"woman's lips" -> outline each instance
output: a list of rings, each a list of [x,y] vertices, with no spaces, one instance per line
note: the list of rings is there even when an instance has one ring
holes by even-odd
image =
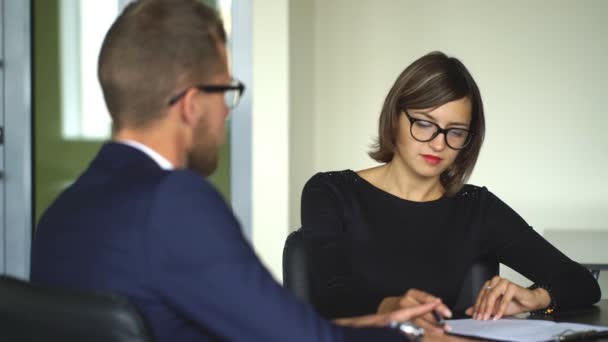
[[[422,155],[423,159],[428,163],[432,165],[436,165],[440,163],[442,159],[442,158],[436,156],[430,155]]]

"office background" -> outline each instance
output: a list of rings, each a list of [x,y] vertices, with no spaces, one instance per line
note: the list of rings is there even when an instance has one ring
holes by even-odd
[[[531,0],[497,1],[325,0],[223,0],[206,2],[228,9],[225,16],[230,24],[233,72],[247,83],[246,97],[230,119],[230,140],[222,152],[224,163],[213,179],[236,212],[256,250],[277,279],[281,279],[281,251],[288,232],[299,227],[300,192],[306,180],[318,171],[367,168],[376,164],[365,155],[376,134],[377,120],[384,97],[402,69],[424,54],[437,49],[461,59],[476,78],[484,100],[487,124],[487,137],[471,183],[486,186],[521,214],[541,234],[548,230],[608,231],[608,143],[603,134],[608,121],[603,108],[608,86],[608,25],[603,21],[608,13],[607,0]],[[68,138],[62,135],[66,92],[63,73],[68,69],[62,52],[61,21],[61,0],[35,0],[34,5],[34,148],[34,220],[58,192],[88,164],[104,136]],[[605,299],[608,295],[608,274],[599,276]],[[525,284],[518,275],[504,269],[504,274]],[[81,65],[86,69],[95,69],[94,63]],[[119,7],[129,1],[117,1]]]

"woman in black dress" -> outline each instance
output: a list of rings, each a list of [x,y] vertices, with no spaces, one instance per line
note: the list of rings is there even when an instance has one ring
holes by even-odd
[[[479,259],[492,259],[511,267],[536,283],[527,289],[499,276],[489,279],[466,314],[478,319],[497,319],[503,316],[539,310],[544,313],[592,304],[600,299],[598,283],[585,268],[571,260],[541,237],[512,209],[486,188],[466,184],[478,157],[484,137],[484,110],[479,90],[468,70],[458,59],[434,52],[420,58],[402,72],[386,97],[379,120],[379,137],[370,155],[380,166],[355,172],[348,170],[315,174],[307,183],[302,194],[302,229],[314,272],[313,303],[322,314],[331,318],[387,311],[421,304],[440,297],[444,304],[438,312],[449,317],[467,270]],[[434,319],[428,315],[416,322],[432,330]]]

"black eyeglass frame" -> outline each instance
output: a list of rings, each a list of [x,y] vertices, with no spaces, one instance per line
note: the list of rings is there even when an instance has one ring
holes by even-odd
[[[410,133],[412,137],[416,140],[420,142],[426,142],[431,141],[437,137],[438,135],[443,133],[445,144],[450,148],[454,150],[461,150],[467,147],[470,143],[475,133],[469,129],[459,128],[458,127],[442,128],[437,124],[428,120],[420,119],[412,117],[407,111],[408,110],[403,110],[403,112],[410,122]],[[429,139],[420,139],[414,136],[413,131],[412,133],[414,123],[420,121],[427,123],[435,127],[435,131]],[[463,131],[467,132],[467,137],[465,142],[462,147],[458,148],[453,147],[448,141],[447,133],[454,130]]]
[[[235,80],[236,84],[226,85],[197,85],[188,88],[177,94],[171,98],[168,102],[168,106],[172,106],[178,102],[185,95],[189,89],[193,88],[197,88],[201,91],[208,93],[224,93],[230,90],[238,90],[238,99],[240,99],[245,89],[245,85],[241,81]],[[232,106],[229,106],[230,109],[234,108],[238,102]]]

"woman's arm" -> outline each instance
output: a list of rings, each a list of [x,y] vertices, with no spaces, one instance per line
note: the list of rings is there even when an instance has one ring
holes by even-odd
[[[485,305],[479,305],[479,298],[474,310],[479,312],[480,308],[484,308],[482,313],[491,313],[489,308],[496,308],[500,306],[487,304],[488,300],[492,302],[504,299],[514,300],[519,303],[524,311],[528,311],[545,308],[548,303],[554,304],[557,310],[561,310],[591,305],[599,300],[601,295],[598,284],[589,271],[579,264],[571,260],[548,242],[531,227],[511,208],[490,192],[486,192],[481,200],[483,230],[486,234],[482,243],[486,253],[492,254],[502,263],[510,267],[544,288],[532,290],[522,288],[518,286],[506,286],[500,285],[500,279],[491,280],[487,285],[492,287],[491,291],[483,288],[479,296],[485,298]]]

